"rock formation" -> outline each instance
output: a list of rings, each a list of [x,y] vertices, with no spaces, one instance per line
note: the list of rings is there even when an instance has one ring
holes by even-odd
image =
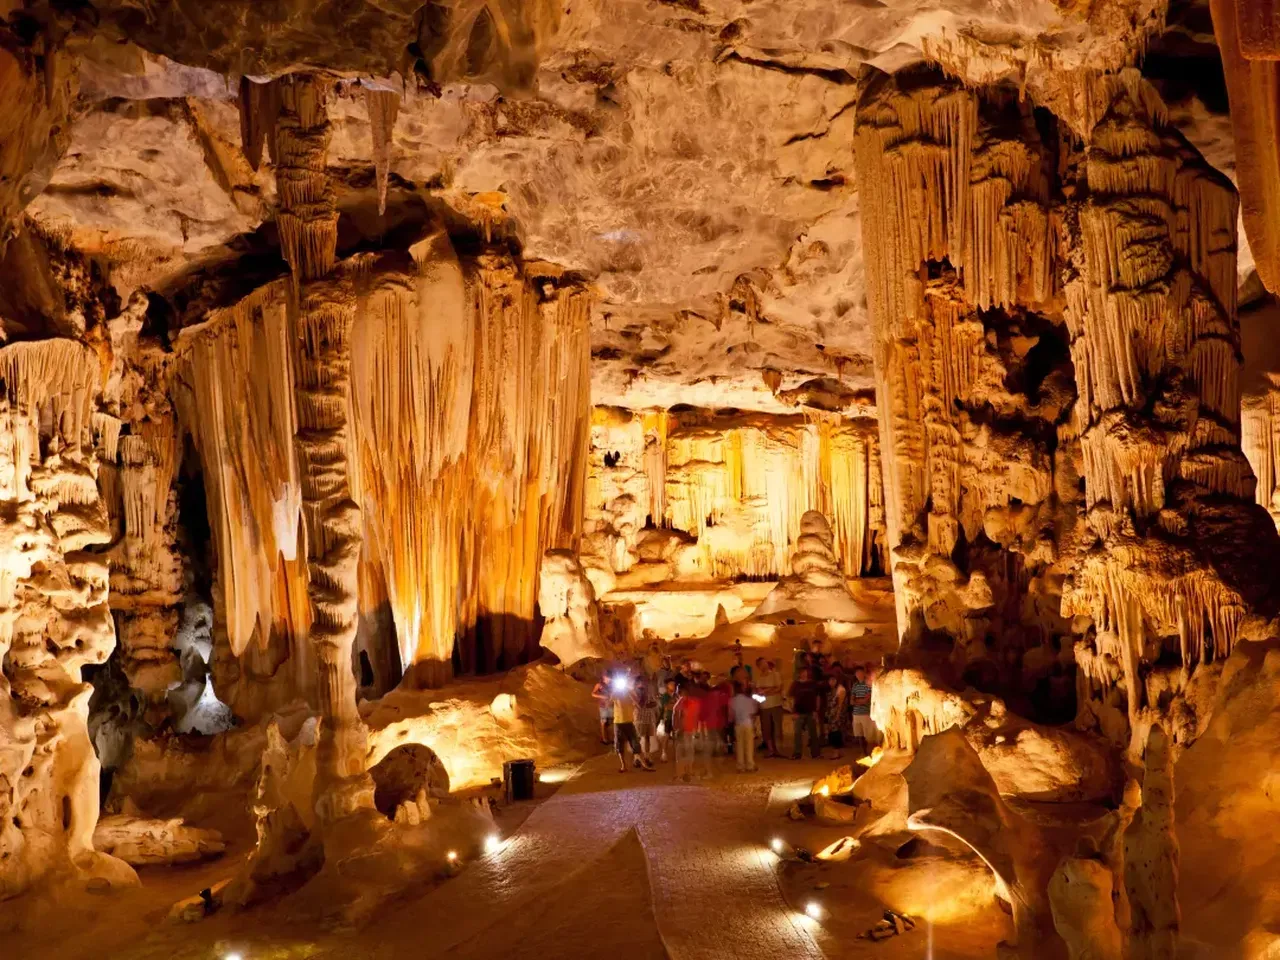
[[[566,668],[585,658],[606,658],[609,654],[601,639],[593,588],[573,554],[563,551],[549,551],[544,557],[539,580],[539,610],[544,620],[540,645],[554,654]]]
[[[970,928],[957,949],[994,947],[1007,923],[990,889],[1013,907],[1006,955],[1107,960],[1275,951],[1277,846],[1257,825],[1273,815],[1275,639],[1280,629],[1280,358],[1272,347],[1280,276],[1280,20],[1264,0],[1055,2],[849,4],[603,0],[219,0],[0,0],[0,562],[0,900],[17,908],[0,930],[51,925],[34,905],[71,904],[55,927],[93,920],[81,892],[132,883],[130,866],[204,857],[225,838],[239,875],[172,915],[198,921],[226,905],[357,924],[411,887],[454,875],[448,851],[471,856],[497,824],[483,793],[509,760],[580,763],[600,732],[589,683],[603,662],[661,651],[722,666],[738,643],[779,659],[790,682],[792,647],[821,636],[841,662],[876,662],[872,714],[885,742],[861,780],[840,772],[813,806],[854,838],[828,866],[858,904],[884,901],[895,936],[915,935],[886,891],[918,887],[928,861],[956,888],[924,907]]]
[[[754,616],[793,616],[807,620],[857,621],[863,613],[850,592],[834,550],[834,539],[829,522],[820,512],[810,510],[801,517],[800,532],[791,561],[791,575],[783,577],[755,611]]]

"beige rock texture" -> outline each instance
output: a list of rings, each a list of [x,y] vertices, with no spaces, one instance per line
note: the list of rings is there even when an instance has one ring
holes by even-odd
[[[539,580],[539,611],[544,619],[540,645],[551,652],[567,668],[586,658],[605,659],[610,653],[601,638],[593,586],[574,555],[566,551],[550,551],[544,555]]]
[[[124,814],[101,817],[94,831],[94,846],[100,851],[116,857],[133,866],[169,865],[194,862],[221,855],[226,846],[217,830],[190,827],[179,820],[165,820],[141,818]]]
[[[768,0],[219,0],[0,0],[0,719],[0,901],[78,904],[182,860],[229,848],[226,905],[355,927],[437,878],[449,848],[475,853],[496,822],[483,794],[510,759],[576,766],[595,750],[599,718],[589,690],[602,665],[659,650],[723,673],[736,646],[782,660],[820,638],[834,657],[874,664],[873,711],[885,751],[816,781],[815,817],[850,842],[825,868],[856,904],[910,905],[925,921],[973,927],[955,948],[977,956],[1011,904],[1015,931],[1000,955],[1052,960],[1265,957],[1277,950],[1273,778],[1280,497],[1274,286],[1280,282],[1276,11],[1263,0],[909,0],[888,4]],[[753,845],[764,774],[729,788],[689,786],[680,829],[705,840],[680,871],[646,874],[660,909],[687,878]],[[607,863],[661,863],[632,809],[664,809],[674,785],[595,789],[564,793],[581,822],[616,800],[631,839]],[[722,871],[752,883],[742,913],[780,909],[788,881],[753,864]],[[851,952],[835,920],[787,929],[794,951]],[[925,933],[891,921],[887,958],[916,952]],[[182,890],[174,916],[218,924]]]

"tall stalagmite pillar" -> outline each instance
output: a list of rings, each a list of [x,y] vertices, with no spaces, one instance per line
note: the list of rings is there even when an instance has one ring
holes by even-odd
[[[958,660],[975,657],[1006,596],[1017,601],[1018,575],[1003,583],[1004,560],[987,570],[965,559],[966,548],[984,536],[1011,550],[999,537],[1020,523],[1051,500],[1054,430],[1068,396],[1011,385],[1025,380],[1025,347],[1034,329],[1053,325],[1032,313],[1053,295],[1047,208],[1050,186],[1045,150],[1028,107],[1009,91],[982,96],[928,68],[872,79],[858,104],[855,140],[873,328],[886,518],[900,634],[908,647],[929,630],[945,631],[957,641]]]
[[[351,285],[328,279],[336,258],[337,214],[326,166],[330,134],[323,82],[312,76],[289,76],[275,82],[278,107],[274,140],[281,244],[296,281],[295,397],[297,424],[294,446],[299,468],[311,611],[310,643],[316,656],[321,723],[314,799],[320,822],[330,822],[372,804],[373,784],[365,769],[367,734],[356,708],[356,682],[351,665],[358,610],[358,563],[361,547],[360,511],[352,492],[349,436],[350,332],[357,308]]]
[[[1064,602],[1072,612],[1090,614],[1098,630],[1093,649],[1078,646],[1077,661],[1092,684],[1103,684],[1117,662],[1123,677],[1131,751],[1137,753],[1148,729],[1164,712],[1148,698],[1149,678],[1163,652],[1179,658],[1184,667],[1228,656],[1249,614],[1274,617],[1278,599],[1263,570],[1277,554],[1277,538],[1267,515],[1254,502],[1255,479],[1241,450],[1239,330],[1236,307],[1236,194],[1229,181],[1215,171],[1166,123],[1160,101],[1144,86],[1120,86],[1078,160],[1075,198],[1063,215],[1065,311],[1079,392],[1075,420],[1080,439],[1089,524],[1094,538],[1082,555]],[[1175,737],[1195,736],[1193,724]]]

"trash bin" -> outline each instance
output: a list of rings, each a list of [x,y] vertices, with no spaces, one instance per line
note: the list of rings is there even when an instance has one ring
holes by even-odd
[[[535,762],[531,759],[508,760],[503,764],[505,796],[507,802],[511,802],[534,799],[535,770]]]

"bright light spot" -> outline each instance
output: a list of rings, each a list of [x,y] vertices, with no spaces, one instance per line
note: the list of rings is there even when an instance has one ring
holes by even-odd
[[[823,784],[818,791],[821,795],[825,797],[829,796],[830,792],[830,788],[827,784]]]
[[[500,721],[509,722],[516,718],[516,698],[511,693],[499,693],[490,704],[490,711],[493,716]]]
[[[879,762],[883,755],[883,748],[880,746],[876,746],[870,755],[859,759],[857,762],[858,764],[868,768],[872,767]]]
[[[569,779],[570,771],[563,769],[555,769],[539,772],[539,782],[546,783],[558,783],[563,782]]]
[[[458,860],[458,855],[456,851],[450,850],[447,854],[447,859],[450,863],[454,863]]]
[[[821,918],[823,912],[820,906],[815,902],[811,901],[805,906],[804,913],[810,918],[816,920]]]
[[[484,848],[486,853],[493,853],[499,850],[502,844],[502,840],[496,833],[486,838]]]
[[[771,840],[770,845],[774,853],[781,854],[783,847],[783,841],[779,838],[776,837]]]
[[[224,955],[223,960],[243,960],[242,954],[235,952],[230,952]]]

